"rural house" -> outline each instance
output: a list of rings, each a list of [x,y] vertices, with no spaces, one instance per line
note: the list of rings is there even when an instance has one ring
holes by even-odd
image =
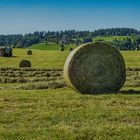
[[[11,47],[4,46],[0,47],[0,57],[11,57],[12,55],[12,47]]]

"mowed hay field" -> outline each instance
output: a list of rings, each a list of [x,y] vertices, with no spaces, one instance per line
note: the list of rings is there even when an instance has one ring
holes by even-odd
[[[121,52],[125,58],[127,69],[127,79],[124,86],[118,94],[92,95],[82,95],[67,87],[63,79],[63,66],[66,58],[70,52],[66,51],[62,52],[58,51],[44,50],[33,50],[33,55],[28,56],[25,49],[14,49],[14,57],[10,58],[0,58],[0,139],[13,140],[19,139],[24,140],[34,139],[37,140],[56,140],[62,139],[66,140],[73,139],[82,140],[98,139],[105,140],[114,139],[121,140],[119,139],[128,140],[139,140],[140,136],[140,52],[138,51]],[[30,69],[19,69],[18,65],[23,58],[31,61],[33,67]]]

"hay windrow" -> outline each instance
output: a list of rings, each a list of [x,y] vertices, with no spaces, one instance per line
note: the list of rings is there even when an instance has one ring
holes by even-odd
[[[126,72],[125,63],[123,58],[119,51],[117,50],[111,45],[107,43],[103,42],[96,42],[94,43],[88,43],[81,46],[80,46],[71,52],[67,59],[65,63],[64,70],[64,77],[67,84],[69,86],[77,90],[82,93],[88,94],[109,93],[118,91],[123,85],[125,81],[126,77]]]
[[[50,69],[40,68],[0,68],[0,90],[36,90],[47,90],[48,88],[51,89],[62,88],[66,86],[63,77],[63,71],[64,70],[55,68]]]

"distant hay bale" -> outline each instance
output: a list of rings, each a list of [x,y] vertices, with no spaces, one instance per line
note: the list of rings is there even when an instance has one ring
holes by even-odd
[[[64,70],[64,77],[67,84],[69,86],[84,94],[91,94],[110,93],[117,92],[123,85],[125,81],[126,77],[126,72],[125,63],[123,58],[119,51],[117,50],[111,45],[107,43],[103,42],[96,42],[94,43],[88,43],[80,46],[71,52],[67,59],[65,63]]]
[[[27,55],[32,55],[32,50],[28,50],[27,53]]]
[[[64,47],[63,49],[61,46],[60,51],[64,51]]]
[[[70,48],[69,51],[73,51],[73,48]]]
[[[64,49],[64,44],[61,44],[60,51],[64,51],[65,47]]]
[[[31,67],[31,62],[27,60],[22,60],[19,65],[20,68],[24,68]]]

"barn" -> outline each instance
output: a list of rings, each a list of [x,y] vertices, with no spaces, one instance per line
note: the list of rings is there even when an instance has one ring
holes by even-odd
[[[3,46],[1,47],[0,48],[0,57],[12,57],[12,48],[11,47]]]
[[[5,56],[5,47],[0,47],[0,57]]]

